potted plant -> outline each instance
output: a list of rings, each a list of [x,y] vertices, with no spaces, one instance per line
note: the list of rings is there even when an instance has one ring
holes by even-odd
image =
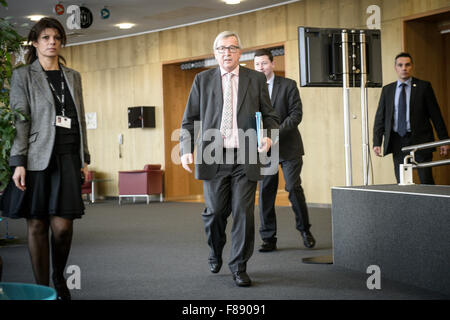
[[[9,93],[10,89],[9,86],[13,68],[15,67],[14,62],[15,58],[14,54],[20,50],[22,43],[25,39],[15,31],[13,25],[9,22],[7,18],[0,18],[0,192],[5,188],[10,179],[12,173],[9,164],[9,158],[10,152],[15,135],[15,129],[14,124],[16,119],[25,120],[24,115],[17,111],[10,108]],[[0,0],[2,6],[7,7],[6,0]]]

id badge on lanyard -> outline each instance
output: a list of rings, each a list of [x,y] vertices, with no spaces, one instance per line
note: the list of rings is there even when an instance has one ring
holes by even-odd
[[[71,128],[71,119],[67,117],[59,115],[57,115],[56,118],[55,125],[61,127],[69,129]]]
[[[56,97],[62,108],[62,115],[57,115],[55,121],[55,125],[59,127],[70,129],[71,127],[71,120],[70,118],[65,116],[65,90],[64,79],[62,69],[61,72],[61,97],[59,96],[58,95],[53,85],[49,80],[47,77],[47,79],[49,83],[51,89]]]

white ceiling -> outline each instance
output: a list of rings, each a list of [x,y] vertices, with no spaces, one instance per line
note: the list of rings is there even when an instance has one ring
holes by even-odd
[[[280,1],[272,0],[242,0],[240,4],[228,5],[222,0],[105,0],[101,1],[95,0],[69,1],[47,0],[8,0],[8,10],[0,5],[0,17],[9,17],[21,35],[26,36],[29,30],[34,23],[29,20],[27,16],[40,14],[57,18],[64,26],[68,35],[68,45],[78,44],[126,36],[172,28],[244,13],[289,3],[296,2],[301,0]],[[69,16],[65,13],[59,16],[52,11],[58,2],[66,8],[71,5],[77,5],[87,7],[93,13],[93,23],[89,28],[76,30],[68,30],[66,23]],[[125,22],[137,24],[132,29],[122,30],[114,25]],[[111,13],[109,19],[101,19],[100,12],[105,6]],[[28,26],[22,26],[25,22]]]

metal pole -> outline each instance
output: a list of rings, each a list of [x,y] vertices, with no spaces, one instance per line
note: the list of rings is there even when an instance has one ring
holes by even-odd
[[[369,138],[368,127],[368,117],[367,94],[367,86],[366,46],[366,35],[362,29],[360,32],[360,56],[361,68],[360,79],[361,101],[361,119],[362,141],[362,151],[363,173],[363,181],[364,185],[368,185],[368,172],[369,164],[368,162],[369,158],[368,152],[369,148],[368,143]]]
[[[420,150],[424,149],[437,147],[445,145],[450,145],[450,139],[444,139],[446,140],[435,141],[427,143],[420,144],[408,146],[401,148],[402,152],[406,152],[414,150]]]
[[[348,55],[348,34],[346,30],[342,30],[342,61],[343,83],[343,100],[344,122],[345,153],[346,173],[346,186],[352,186],[352,170],[351,147],[350,122],[349,101],[349,80]]]

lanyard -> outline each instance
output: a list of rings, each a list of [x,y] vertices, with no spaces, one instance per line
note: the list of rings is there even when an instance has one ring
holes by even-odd
[[[65,90],[64,75],[62,69],[60,69],[61,81],[61,97],[58,95],[53,85],[46,74],[46,77],[50,87],[55,96],[60,104],[62,108],[62,116],[65,117]]]

